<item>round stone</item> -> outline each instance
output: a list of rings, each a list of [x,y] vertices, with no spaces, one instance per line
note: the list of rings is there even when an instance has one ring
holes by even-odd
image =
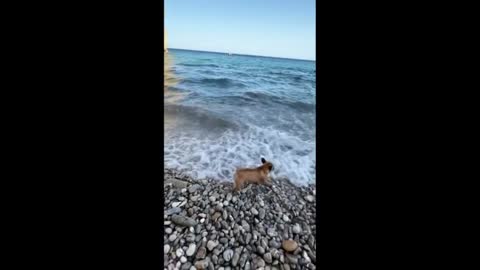
[[[224,251],[223,256],[224,260],[228,262],[229,261],[230,261],[233,256],[233,252],[234,254],[233,250],[229,249],[228,249]]]
[[[196,269],[207,269],[209,262],[208,264],[208,260],[200,260],[196,262],[195,261],[195,265]]]
[[[208,240],[207,246],[208,250],[212,251],[218,244],[219,243],[211,240],[209,242]]]
[[[296,250],[298,246],[298,243],[297,245],[296,241],[290,239],[288,240],[284,240],[282,244],[283,249],[289,252],[292,252]]]
[[[220,238],[219,242],[220,240],[220,243],[224,244],[228,243],[228,239],[223,237],[224,238]]]
[[[187,262],[182,265],[180,269],[183,270],[189,270],[192,265],[191,263],[187,261]]]
[[[194,253],[196,248],[196,244],[195,243],[191,243],[193,244],[190,244],[186,252],[187,257],[188,256],[192,256]]]
[[[197,259],[204,259],[206,255],[206,249],[204,247],[200,247],[197,251],[196,256]]]
[[[311,195],[307,195],[306,197],[305,195],[305,200],[309,202],[313,202],[315,199],[315,197]]]
[[[258,270],[258,268],[263,268],[265,266],[265,262],[262,258],[258,257],[255,259],[255,263]]]
[[[266,212],[265,211],[262,207],[259,211],[259,217],[260,219],[264,219],[265,217]]]
[[[272,257],[271,253],[267,252],[269,253],[265,253],[263,256],[264,261],[269,264],[273,263],[272,262]]]
[[[188,234],[186,237],[186,241],[190,243],[194,242],[195,240],[195,235],[193,234]]]
[[[302,229],[301,231],[301,226],[299,224],[295,224],[292,229],[293,233],[297,234],[301,233]]]

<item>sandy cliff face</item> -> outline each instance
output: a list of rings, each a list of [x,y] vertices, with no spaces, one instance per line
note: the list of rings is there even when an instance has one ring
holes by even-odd
[[[168,51],[167,48],[167,33],[165,28],[164,31],[164,50],[165,52]]]

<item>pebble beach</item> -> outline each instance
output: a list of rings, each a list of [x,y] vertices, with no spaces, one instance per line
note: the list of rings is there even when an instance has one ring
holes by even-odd
[[[182,172],[171,169],[164,169],[164,269],[190,269],[228,270],[235,269],[316,269],[316,207],[315,184],[301,186],[295,185],[285,178],[273,179],[273,187],[251,184],[240,192],[232,193],[232,181],[224,182],[212,179],[195,179]]]

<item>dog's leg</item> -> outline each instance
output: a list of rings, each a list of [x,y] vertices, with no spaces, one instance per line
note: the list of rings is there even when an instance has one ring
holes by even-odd
[[[263,177],[262,176],[261,183],[266,186],[270,186],[270,187],[272,186],[271,182],[267,181],[269,180],[269,177],[267,176]]]
[[[238,185],[236,179],[235,179],[233,183],[233,187],[232,191],[234,192],[238,191]]]
[[[273,178],[272,180],[271,176],[268,176],[267,178],[267,182],[268,182],[271,187],[273,183]]]
[[[233,192],[236,192],[240,190],[241,188],[242,183],[241,182],[237,174],[235,174],[234,179],[233,188]]]

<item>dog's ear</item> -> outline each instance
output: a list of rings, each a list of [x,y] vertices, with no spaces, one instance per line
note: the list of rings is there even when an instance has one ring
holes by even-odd
[[[266,163],[266,161],[262,156],[261,160],[262,164]]]

